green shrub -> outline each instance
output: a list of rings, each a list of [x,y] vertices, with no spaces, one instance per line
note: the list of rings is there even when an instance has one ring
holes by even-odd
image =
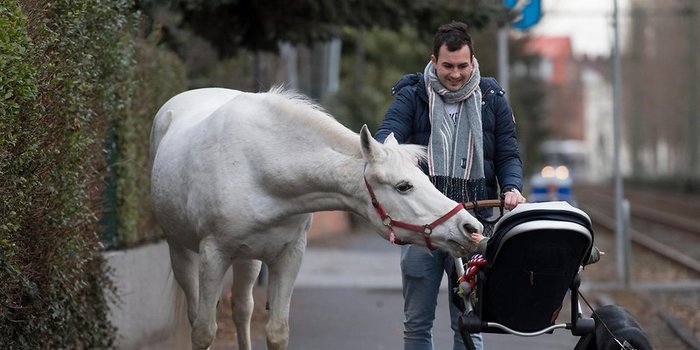
[[[116,121],[116,151],[118,155],[116,164],[117,228],[117,236],[114,243],[121,248],[133,246],[137,244],[162,238],[162,234],[157,227],[151,208],[150,191],[150,168],[149,145],[152,121],[159,108],[171,97],[183,91],[186,85],[185,68],[180,59],[173,53],[157,47],[157,33],[153,33],[150,38],[136,40],[136,84],[130,112],[127,116]]]
[[[37,185],[36,175],[28,171],[27,167],[38,152],[38,144],[32,138],[31,132],[22,127],[31,121],[32,103],[36,98],[36,73],[30,59],[30,42],[26,31],[27,23],[17,4],[12,2],[0,8],[0,193],[2,194],[0,232],[0,257],[10,257],[15,254],[14,244],[8,240],[10,234],[18,232],[22,225],[23,218],[31,201],[31,189]]]
[[[80,1],[5,0],[0,8],[0,85],[2,117],[0,121],[0,192],[2,196],[0,207],[0,335],[3,349],[100,349],[113,347],[115,330],[108,320],[107,291],[113,290],[110,279],[103,269],[98,234],[103,177],[106,171],[103,143],[111,120],[124,118],[128,114],[133,86],[134,53],[129,13],[131,1],[113,0],[104,2]]]
[[[31,206],[34,199],[34,190],[39,187],[39,177],[31,171],[33,160],[39,152],[39,144],[32,134],[30,129],[24,129],[25,125],[34,124],[32,106],[37,96],[36,73],[31,63],[30,42],[26,29],[27,21],[16,3],[11,2],[0,8],[0,212],[0,302],[0,339],[11,339],[9,347],[25,342],[24,334],[13,326],[18,319],[17,314],[23,311],[27,304],[37,297],[38,289],[31,273],[23,275],[22,271],[27,270],[23,258],[25,246],[23,229],[31,218]]]

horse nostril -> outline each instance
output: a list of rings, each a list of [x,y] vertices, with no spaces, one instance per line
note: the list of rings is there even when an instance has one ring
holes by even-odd
[[[463,227],[464,228],[466,232],[471,233],[477,233],[478,231],[478,229],[470,224],[464,224]]]

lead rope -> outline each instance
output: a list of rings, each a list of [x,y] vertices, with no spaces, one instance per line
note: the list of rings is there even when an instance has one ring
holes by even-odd
[[[597,320],[601,322],[605,329],[610,335],[613,340],[619,345],[621,350],[637,350],[625,339],[624,342],[620,342],[615,336],[606,324],[587,300],[580,291],[578,293],[579,295],[585,303],[592,311],[596,316]]]
[[[392,244],[396,244],[396,240],[397,241],[395,232],[391,226],[389,225],[384,225],[388,227],[389,233],[389,242]]]

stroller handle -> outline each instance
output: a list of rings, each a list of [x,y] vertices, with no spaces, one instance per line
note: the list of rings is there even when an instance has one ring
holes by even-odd
[[[504,199],[490,199],[488,200],[482,200],[462,203],[463,207],[467,210],[474,210],[477,218],[480,222],[488,224],[494,224],[502,218],[504,214]],[[487,218],[482,216],[478,211],[479,208],[500,208],[500,215],[497,216],[490,220]]]
[[[479,208],[495,208],[500,207],[501,209],[504,205],[504,201],[501,199],[489,199],[487,200],[482,200],[467,202],[462,203],[465,209],[469,210]]]

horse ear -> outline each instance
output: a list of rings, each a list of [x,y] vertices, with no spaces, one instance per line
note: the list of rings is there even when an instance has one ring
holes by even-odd
[[[377,152],[377,148],[380,144],[373,138],[366,124],[364,124],[361,129],[360,133],[361,145],[362,154],[366,161],[371,162],[375,159]]]
[[[384,142],[385,145],[398,145],[398,142],[395,137],[393,132],[391,132],[387,137]]]

